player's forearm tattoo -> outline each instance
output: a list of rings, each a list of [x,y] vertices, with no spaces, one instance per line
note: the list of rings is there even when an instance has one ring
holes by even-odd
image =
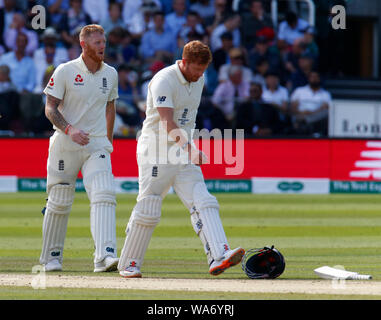
[[[50,120],[50,122],[58,128],[64,131],[68,123],[64,118],[61,113],[58,109],[59,103],[60,105],[61,100],[54,97],[50,95],[47,95],[47,99],[46,103],[45,112],[46,117]]]

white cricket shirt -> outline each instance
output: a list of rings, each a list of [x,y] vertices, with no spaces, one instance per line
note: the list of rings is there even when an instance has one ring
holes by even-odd
[[[204,85],[204,75],[200,77],[197,82],[188,82],[184,77],[178,65],[180,59],[176,63],[159,71],[152,79],[148,86],[146,117],[143,123],[141,134],[138,141],[137,153],[143,154],[149,149],[158,149],[159,144],[167,144],[168,149],[176,144],[175,141],[167,135],[164,140],[161,134],[165,131],[161,125],[160,118],[157,108],[164,107],[173,108],[174,112],[174,120],[178,127],[186,132],[188,140],[192,138],[192,131],[195,127],[197,113]]]
[[[116,70],[104,62],[99,70],[93,74],[88,69],[83,60],[81,55],[80,57],[71,61],[59,65],[54,72],[49,82],[43,92],[63,101],[58,108],[67,122],[76,128],[80,129],[92,136],[106,136],[107,132],[106,119],[105,115],[107,102],[118,98],[118,75]],[[59,130],[55,125],[54,129]]]

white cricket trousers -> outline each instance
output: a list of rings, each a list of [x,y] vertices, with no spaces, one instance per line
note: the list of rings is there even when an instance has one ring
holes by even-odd
[[[191,221],[196,233],[200,236],[209,264],[213,259],[217,260],[221,258],[224,252],[229,249],[227,241],[219,215],[219,206],[215,197],[208,192],[201,169],[200,167],[193,164],[154,164],[140,163],[138,155],[139,179],[139,193],[137,199],[137,203],[134,208],[127,226],[125,243],[120,255],[118,269],[123,270],[131,266],[141,267],[143,262],[146,251],[155,226],[159,223],[161,215],[161,202],[168,192],[171,186],[184,204],[188,209],[191,214]]]

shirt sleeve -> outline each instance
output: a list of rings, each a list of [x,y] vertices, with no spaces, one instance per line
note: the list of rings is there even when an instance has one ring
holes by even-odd
[[[169,83],[166,79],[160,78],[156,78],[150,83],[149,87],[149,91],[150,90],[154,107],[161,107],[174,108],[173,97],[173,92],[171,87]]]
[[[49,94],[50,95],[56,98],[61,100],[63,99],[66,87],[65,82],[65,75],[64,71],[63,64],[62,64],[57,67],[49,81],[43,92],[47,95]]]
[[[290,101],[291,100],[292,102],[297,101],[300,99],[300,90],[296,89],[295,90],[292,94],[291,97]]]
[[[108,98],[108,101],[116,100],[119,97],[118,92],[118,75],[115,69],[114,75],[115,73],[113,84],[112,90],[111,88],[110,93]]]

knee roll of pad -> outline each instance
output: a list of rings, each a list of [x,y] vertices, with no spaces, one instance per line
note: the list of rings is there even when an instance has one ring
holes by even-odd
[[[141,225],[149,227],[153,227],[157,225],[160,221],[161,213],[162,198],[159,196],[148,196],[138,201],[134,208],[132,213],[131,222]]]
[[[74,194],[75,190],[74,186],[67,184],[57,184],[50,188],[48,196],[47,210],[48,210],[57,214],[69,214],[71,209],[72,204],[74,200]]]
[[[91,186],[91,200],[90,198],[92,204],[101,203],[108,203],[116,205],[115,188],[114,179],[113,175],[109,172],[99,172],[92,177]]]

